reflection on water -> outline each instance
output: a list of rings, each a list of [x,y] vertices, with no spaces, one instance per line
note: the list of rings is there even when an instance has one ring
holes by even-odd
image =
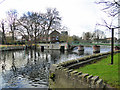
[[[0,59],[0,67],[1,65],[0,72],[1,76],[0,79],[2,83],[0,88],[23,88],[27,87],[31,88],[40,87],[38,88],[43,87],[41,88],[49,86],[48,85],[48,76],[50,63],[49,62],[47,53],[40,53],[40,51],[29,50],[27,51],[17,51],[11,52],[9,51],[1,52]]]
[[[8,51],[0,52],[0,89],[3,88],[48,88],[48,78],[50,65],[55,64],[69,60],[82,57],[86,55],[94,54],[91,47],[85,47],[85,51],[83,52],[78,52],[77,50],[66,52],[68,51],[62,52],[61,52],[58,50],[46,50],[43,52],[42,52],[39,50],[30,50],[12,51]],[[102,52],[110,51],[110,48],[107,48],[105,51],[102,47],[101,49],[101,53]]]

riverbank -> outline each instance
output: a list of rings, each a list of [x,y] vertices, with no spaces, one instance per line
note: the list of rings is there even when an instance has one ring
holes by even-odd
[[[20,46],[26,46],[24,45],[0,45],[0,49],[2,47],[9,47]]]
[[[110,55],[110,52],[106,52],[108,53],[104,53],[96,54],[84,57],[79,59],[67,61],[59,64],[57,65],[52,65],[50,71],[50,79],[49,77],[50,88],[69,88],[67,87],[74,88],[109,88],[105,81],[100,77],[98,76],[100,75],[94,75],[88,72],[86,72],[78,71],[78,68],[81,68],[88,65],[92,65],[92,63],[95,63],[102,59],[108,57],[106,56]],[[115,51],[115,53],[117,53],[120,51]],[[112,73],[111,75],[109,74],[112,78]],[[107,70],[106,73],[107,75]],[[109,66],[109,63],[108,64]],[[102,69],[102,66],[101,67]],[[104,69],[103,70],[104,72]]]
[[[26,46],[24,45],[0,45],[0,51],[11,50],[22,50],[26,48]]]
[[[114,64],[112,65],[110,64],[111,60],[111,56],[109,56],[105,58],[104,58],[97,62],[93,64],[87,65],[83,67],[81,67],[78,69],[76,70],[79,72],[88,73],[93,75],[96,76],[96,75],[103,79],[103,81],[107,84],[108,84],[112,87],[118,88],[119,87],[120,89],[118,74],[119,71],[118,66],[120,66],[120,63],[118,63],[118,56],[120,56],[120,53],[118,53],[114,55]]]
[[[35,44],[30,45],[32,46],[28,45],[0,45],[0,51],[4,51],[17,50],[22,50],[30,48],[35,48]],[[37,47],[38,47],[38,46],[37,45]]]

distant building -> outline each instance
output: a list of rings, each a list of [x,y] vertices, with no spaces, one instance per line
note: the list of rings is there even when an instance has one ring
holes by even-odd
[[[112,38],[110,37],[111,38],[106,38],[107,42],[111,43]],[[115,38],[114,36],[114,42],[118,41],[117,40],[116,36]]]
[[[10,31],[6,33],[6,37],[12,37],[12,32]]]
[[[68,31],[61,31],[61,35],[68,35]]]
[[[111,38],[99,39],[94,39],[92,43],[97,43],[95,42],[104,43],[111,43],[111,39],[113,38],[109,37]],[[114,42],[117,42],[117,38],[115,36],[114,38]]]
[[[14,36],[15,40],[22,40],[22,36],[16,31],[14,31]],[[6,33],[6,37],[12,38],[12,32],[10,31]]]

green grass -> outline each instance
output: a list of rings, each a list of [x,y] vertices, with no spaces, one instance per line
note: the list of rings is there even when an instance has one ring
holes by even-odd
[[[120,53],[118,53],[114,55],[114,61],[113,65],[109,64],[111,63],[111,56],[109,56],[106,58],[102,59],[99,61],[93,64],[87,65],[83,67],[81,67],[78,69],[76,70],[80,72],[81,71],[84,73],[88,73],[89,75],[98,76],[99,76],[99,78],[103,79],[103,81],[113,87],[118,87],[116,88],[120,87],[120,85],[119,87],[120,83],[118,83],[118,79],[119,81],[118,76],[118,56],[120,56]]]

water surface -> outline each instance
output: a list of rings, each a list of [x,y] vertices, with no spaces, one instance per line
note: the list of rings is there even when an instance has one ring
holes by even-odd
[[[26,50],[12,51],[8,51],[0,52],[0,89],[3,88],[48,88],[48,84],[49,69],[52,64],[57,64],[61,62],[67,61],[73,59],[79,58],[84,56],[93,54],[93,52],[92,47],[85,47],[85,48],[84,52],[78,52],[77,50],[61,52],[58,50],[46,50],[43,52],[42,52],[39,50]],[[106,52],[110,51],[110,47],[102,46],[101,49],[100,53],[105,52]]]

